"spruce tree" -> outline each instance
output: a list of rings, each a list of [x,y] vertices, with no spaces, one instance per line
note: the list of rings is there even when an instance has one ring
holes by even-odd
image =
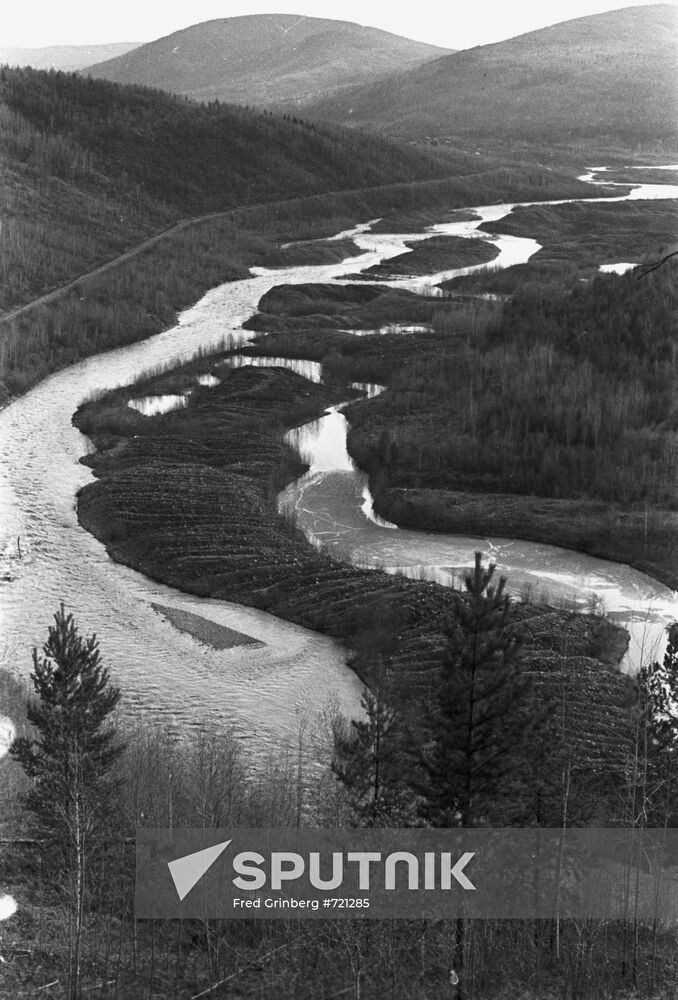
[[[102,665],[96,636],[82,637],[71,614],[67,614],[62,603],[40,654],[34,649],[31,679],[36,697],[27,705],[27,718],[36,731],[35,738],[21,737],[14,742],[10,751],[32,781],[26,805],[34,815],[39,833],[44,836],[48,855],[54,866],[51,871],[58,888],[66,891],[73,927],[68,997],[78,997],[80,992],[80,950],[86,897],[95,857],[110,834],[105,824],[112,813],[116,783],[110,771],[122,750],[108,719],[120,700],[120,691],[110,684],[109,673]]]
[[[422,816],[434,826],[469,826],[480,824],[515,822],[518,817],[524,768],[521,763],[521,748],[541,713],[537,712],[530,682],[522,666],[520,655],[522,637],[511,616],[511,603],[505,591],[505,577],[493,587],[494,563],[483,569],[481,553],[476,552],[474,571],[465,576],[466,594],[456,599],[454,611],[445,625],[446,642],[441,663],[438,693],[428,744],[422,763],[426,777],[423,789]]]

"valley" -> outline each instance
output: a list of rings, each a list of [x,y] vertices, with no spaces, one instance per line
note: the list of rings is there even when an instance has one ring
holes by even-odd
[[[0,317],[0,402],[21,393],[51,373],[80,358],[153,335],[176,321],[177,313],[219,282],[243,277],[281,243],[331,235],[358,222],[394,211],[448,211],[480,196],[488,202],[508,198],[585,197],[592,189],[566,171],[550,171],[518,161],[506,163],[460,154],[440,159],[384,140],[227,106],[191,106],[158,91],[127,89],[105,82],[33,71],[0,69],[0,111],[7,124],[1,139],[8,220],[0,231],[0,270],[7,278],[0,293],[7,318]],[[102,108],[117,127],[107,133],[91,109]],[[48,303],[30,305],[44,293],[53,294]],[[185,151],[177,160],[174,148]]]
[[[187,408],[148,419],[123,405],[126,394],[86,406],[78,421],[96,441],[109,448],[95,461],[101,480],[96,486],[87,487],[81,502],[82,518],[98,532],[102,530],[109,549],[124,561],[142,569],[150,576],[202,596],[249,602],[264,612],[290,618],[302,626],[318,628],[345,642],[356,624],[333,611],[332,587],[328,587],[323,603],[312,599],[306,612],[304,601],[295,588],[310,586],[309,598],[316,580],[329,573],[329,578],[345,576],[348,589],[358,587],[357,605],[362,606],[366,587],[368,593],[386,588],[386,593],[405,587],[405,594],[423,595],[403,598],[406,604],[412,599],[423,615],[431,620],[430,601],[446,600],[442,590],[441,596],[430,597],[440,592],[429,585],[394,582],[393,578],[336,567],[311,549],[304,550],[303,558],[291,529],[279,522],[275,513],[275,492],[301,469],[296,459],[280,443],[280,436],[285,428],[297,423],[304,407],[311,407],[319,416],[327,403],[346,399],[345,385],[350,382],[382,381],[382,385],[403,377],[413,357],[419,379],[424,377],[429,363],[439,368],[440,351],[447,352],[460,340],[465,342],[468,336],[482,337],[498,316],[494,303],[485,303],[479,313],[473,302],[424,297],[411,291],[366,283],[344,284],[357,265],[368,269],[384,257],[397,257],[409,240],[423,241],[425,247],[427,233],[406,235],[396,239],[391,234],[371,235],[364,227],[344,235],[362,250],[362,255],[349,257],[339,264],[294,266],[294,284],[290,284],[292,268],[262,270],[260,277],[234,281],[212,291],[193,309],[182,315],[180,325],[141,344],[109,355],[103,355],[55,375],[44,387],[50,399],[63,398],[63,419],[68,421],[75,405],[73,378],[77,377],[77,393],[81,400],[96,387],[100,393],[105,384],[129,383],[130,377],[156,363],[154,357],[166,365],[170,349],[177,359],[192,355],[199,348],[217,346],[232,337],[234,343],[243,343],[253,335],[242,332],[242,324],[255,310],[258,303],[263,310],[253,324],[268,330],[260,343],[253,344],[258,351],[279,356],[317,357],[329,378],[328,388],[313,402],[313,394],[320,392],[302,382],[281,381],[279,409],[265,411],[256,419],[263,420],[262,433],[266,432],[258,445],[232,432],[218,432],[212,420],[246,420],[245,427],[255,418],[248,399],[268,399],[266,380],[259,385],[258,380],[266,374],[237,368],[229,378],[245,379],[244,387],[251,386],[234,409],[225,397],[225,406],[219,403],[220,393],[227,390],[205,385]],[[157,509],[157,501],[150,498],[172,493],[188,480],[180,470],[181,436],[187,436],[192,443],[185,460],[193,463],[189,481],[197,473],[196,488],[182,495],[205,532],[205,542],[214,533],[209,511],[215,489],[220,493],[219,476],[235,477],[229,487],[227,508],[237,510],[242,499],[247,510],[261,509],[266,528],[253,524],[243,534],[247,518],[236,516],[231,530],[241,537],[242,566],[249,567],[247,574],[231,562],[234,550],[228,533],[212,553],[209,546],[205,550],[205,568],[195,554],[205,544],[191,531],[182,542],[188,549],[175,551],[172,539],[180,537],[161,522],[158,524],[162,541],[151,542],[146,550],[138,546],[147,537],[144,511],[150,503]],[[28,479],[33,497],[38,479],[45,483],[41,493],[59,524],[67,513],[74,490],[87,481],[87,472],[76,463],[83,451],[82,438],[75,431],[68,432],[68,459],[61,448],[55,449],[53,436],[46,428],[53,422],[40,401],[42,389],[35,390],[8,408],[2,416],[7,420],[2,440],[17,448],[34,419],[46,420],[41,429],[32,426],[29,439],[44,441],[50,457],[44,449],[36,453],[34,472]],[[31,515],[9,498],[25,494],[20,478],[5,482],[4,520],[10,525],[9,538],[22,536],[26,558],[21,563],[12,560],[13,572],[19,574],[8,592],[17,625],[23,623],[13,640],[17,650],[31,642],[25,633],[25,622],[39,622],[45,614],[37,609],[27,615],[21,599],[16,604],[23,587],[34,587],[36,578],[47,572],[41,590],[48,601],[55,582],[50,582],[49,566],[62,566],[65,560],[52,550],[55,542],[71,547],[78,538],[84,543],[88,537],[73,523],[66,536],[63,531],[38,530],[45,542],[29,541],[40,524],[44,524],[48,508],[41,505]],[[181,391],[183,374],[161,375],[154,381],[134,388],[135,395],[148,395],[150,390],[171,395]],[[334,319],[321,336],[316,318],[319,299],[313,288],[328,290],[323,294],[334,300]],[[398,332],[364,336],[364,329],[376,323],[403,322],[424,327],[424,330],[402,336]],[[139,690],[136,698],[150,682],[139,660],[140,673],[130,673],[129,643],[126,639],[125,648],[127,686]],[[353,404],[367,408],[371,430],[379,427],[380,407],[389,400],[389,392],[365,404]],[[435,657],[435,629],[426,642],[434,642],[428,652],[415,657],[408,639],[401,650],[403,662],[420,658],[424,664]],[[233,439],[243,450],[229,456],[219,445],[218,458],[210,457],[211,442]],[[273,327],[281,305],[296,290],[282,332],[267,332]],[[165,641],[178,642],[169,623],[163,624],[152,610],[153,632],[161,631]],[[529,584],[518,565],[505,565],[519,593]],[[205,468],[195,463],[195,435],[206,435]],[[168,501],[167,516],[178,517],[178,524],[186,524],[178,498]],[[383,477],[372,475],[377,510],[385,492]],[[151,437],[137,455],[146,434],[138,436],[141,429],[158,424],[160,435],[158,439]],[[102,565],[100,560],[84,553],[75,565],[94,568]],[[204,491],[198,486],[216,461],[217,477],[209,489],[205,478]],[[353,294],[357,311],[351,319],[344,315],[346,297]],[[531,590],[539,594],[544,589],[538,562]],[[158,464],[155,448],[161,447],[169,460],[166,474]],[[104,637],[118,616],[99,612],[110,623],[98,626]],[[645,627],[640,605],[658,598],[642,597],[639,606],[639,635]],[[241,497],[237,494],[246,479],[256,491]],[[232,628],[250,635],[247,625],[235,619]],[[302,311],[300,329],[295,329],[299,302],[307,302]],[[57,466],[62,485],[58,495],[53,494]],[[258,455],[255,466],[248,470],[246,455]],[[314,274],[331,284],[308,284]],[[410,385],[408,406],[412,415],[416,414]],[[476,528],[483,538],[489,525],[478,522]],[[423,622],[415,616],[411,626],[416,634]],[[70,593],[82,584],[61,582]],[[467,222],[444,224],[441,228],[448,231]],[[563,596],[570,600],[575,595],[569,584]],[[151,603],[167,606],[169,602],[154,596]],[[193,565],[191,578],[179,566]],[[194,699],[192,711],[201,712],[201,702]],[[198,414],[204,411],[204,419],[194,417],[194,405],[199,405]],[[119,641],[111,635],[109,645],[114,651]],[[587,603],[586,593],[576,594],[576,600]],[[358,338],[351,334],[351,327],[363,330]],[[4,467],[11,468],[15,463],[7,456]],[[142,471],[145,461],[152,463],[148,473]],[[261,557],[252,562],[252,552],[261,551]],[[351,609],[342,596],[339,606]],[[122,445],[130,434],[129,451]],[[89,583],[86,589],[93,594],[97,591]],[[358,454],[357,446],[349,442],[349,447]],[[66,477],[63,471],[68,467],[73,471]],[[148,495],[144,489],[156,482]],[[115,607],[110,594],[105,601]],[[237,406],[246,406],[239,417]],[[595,578],[590,592],[596,595]],[[152,641],[147,633],[144,648]],[[348,332],[332,332],[339,326]],[[167,660],[169,655],[159,653],[158,657]],[[186,638],[180,640],[187,653]],[[657,619],[661,634],[662,616]],[[178,650],[169,658],[175,662]],[[23,437],[16,438],[19,427]],[[152,695],[157,704],[158,692]],[[94,608],[89,612],[96,619]]]
[[[678,615],[678,425],[676,357],[678,294],[678,117],[668,82],[675,69],[676,6],[657,4],[594,15],[460,52],[342,21],[275,13],[219,19],[176,31],[76,73],[0,67],[0,161],[6,212],[0,232],[0,800],[0,998],[37,993],[61,998],[230,997],[501,1000],[514,993],[528,1000],[668,1000],[675,983],[676,935],[655,918],[577,922],[558,909],[555,921],[383,920],[178,921],[135,918],[134,828],[207,830],[259,827],[484,827],[619,828],[628,834],[678,826],[675,770]],[[39,786],[10,740],[40,731],[28,698],[48,624],[62,601],[83,635],[95,634],[120,699],[107,722],[123,752],[93,764],[92,809],[74,852],[59,816],[71,816],[68,795],[54,797],[61,765]],[[70,702],[55,715],[58,739],[69,719]],[[45,678],[59,692],[65,671]],[[575,862],[563,851],[557,877]]]

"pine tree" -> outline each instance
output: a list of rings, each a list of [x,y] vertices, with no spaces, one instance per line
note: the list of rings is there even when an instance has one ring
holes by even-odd
[[[403,720],[385,697],[383,689],[380,685],[374,692],[366,688],[360,701],[366,717],[360,720],[352,720],[349,731],[336,734],[332,770],[348,791],[355,819],[363,826],[407,826],[413,819],[413,796],[407,779],[406,734]]]
[[[531,685],[520,661],[522,636],[511,619],[511,603],[505,592],[506,578],[501,577],[496,587],[491,585],[496,565],[483,569],[481,552],[476,552],[474,571],[464,576],[466,595],[458,597],[445,629],[446,642],[442,657],[437,701],[422,762],[424,774],[420,811],[424,819],[436,827],[462,827],[518,820],[525,770],[521,749],[542,713],[537,713]],[[459,916],[453,924],[452,952],[455,975],[452,995],[458,1000],[465,996],[464,975],[467,932],[465,919]]]
[[[511,608],[503,576],[496,587],[491,585],[495,569],[494,563],[484,570],[480,553],[476,551],[474,571],[465,576],[466,595],[457,599],[454,612],[446,624],[446,643],[441,666],[437,704],[431,727],[429,744],[422,763],[425,773],[423,816],[435,826],[469,826],[482,823],[515,821],[520,801],[522,774],[520,749],[541,713],[537,712],[530,682],[520,660],[521,634],[511,620]]]
[[[102,666],[96,635],[82,638],[71,614],[67,614],[62,603],[40,654],[34,647],[32,682],[36,697],[30,700],[27,709],[28,720],[36,731],[36,738],[21,737],[14,742],[11,751],[32,781],[27,803],[35,818],[38,828],[56,854],[54,871],[58,886],[66,889],[73,922],[69,998],[79,997],[80,989],[80,952],[86,895],[94,857],[106,836],[105,821],[111,813],[116,786],[111,770],[122,749],[108,720],[120,699],[120,691],[109,683],[109,671]]]

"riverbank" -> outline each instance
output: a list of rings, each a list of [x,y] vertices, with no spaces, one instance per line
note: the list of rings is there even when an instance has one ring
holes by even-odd
[[[503,219],[478,227],[495,235],[503,233],[537,240],[541,247],[527,262],[500,271],[492,268],[452,278],[440,285],[446,291],[508,295],[521,291],[526,285],[557,286],[590,280],[602,265],[633,264],[656,259],[678,239],[678,209],[674,198],[654,200],[634,200],[608,203],[582,202],[547,205],[518,206]],[[654,180],[664,181],[663,171],[654,171]],[[643,173],[639,171],[638,184],[643,180]]]
[[[285,261],[279,254],[281,243],[322,239],[369,219],[408,207],[412,212],[424,208],[444,213],[480,198],[487,202],[555,197],[591,197],[601,191],[572,177],[502,168],[467,175],[333,192],[244,207],[183,221],[178,226],[146,241],[140,253],[135,248],[79,279],[76,285],[54,293],[50,301],[24,305],[19,316],[5,320],[0,317],[3,333],[0,355],[0,405],[23,393],[48,375],[87,357],[145,339],[173,326],[179,313],[217,285],[249,276],[249,269],[270,260]]]
[[[351,286],[311,285],[277,286],[261,299],[258,312],[245,326],[263,332],[252,342],[251,351],[323,361],[324,376],[351,382],[376,382],[389,387],[378,399],[348,405],[348,452],[368,475],[377,513],[402,527],[484,537],[488,534],[544,542],[632,566],[671,588],[678,588],[672,417],[675,375],[668,359],[676,290],[671,269],[666,267],[646,280],[606,275],[587,285],[556,284],[523,292],[504,310],[499,303],[468,299],[434,300],[401,290],[364,284]],[[429,324],[417,332],[367,337],[360,335],[389,321]]]
[[[381,516],[403,528],[468,535],[506,537],[544,543],[578,551],[594,557],[623,563],[641,571],[673,590],[678,590],[678,571],[676,567],[676,538],[678,534],[678,512],[639,508],[634,510],[594,501],[577,501],[520,495],[409,488],[379,489],[375,480],[372,484],[375,511]]]
[[[499,248],[487,241],[479,238],[471,239],[455,236],[433,236],[422,241],[405,243],[409,250],[380,264],[372,266],[357,274],[348,274],[347,279],[364,281],[389,280],[405,276],[420,276],[438,272],[480,265],[489,263],[499,255]]]
[[[223,355],[109,394],[78,409],[74,422],[97,444],[97,451],[85,459],[99,478],[80,491],[77,504],[80,523],[102,541],[113,558],[171,586],[190,593],[248,604],[339,639],[352,650],[351,666],[368,682],[376,621],[388,618],[392,629],[381,638],[385,660],[397,674],[403,699],[428,688],[442,649],[442,623],[454,606],[454,592],[438,585],[346,565],[320,552],[277,512],[276,494],[304,469],[282,437],[282,430],[321,410],[340,394],[279,368],[226,368]],[[513,615],[526,635],[524,657],[540,683],[554,690],[569,670],[577,677],[578,722],[573,719],[573,739],[589,741],[597,725],[607,731],[610,710],[623,713],[629,681],[615,669],[627,643],[624,631],[603,619],[531,604],[516,604]],[[174,392],[190,384],[194,389],[185,408],[147,418],[127,405],[129,398],[168,390],[168,377]],[[219,384],[196,387],[196,379],[210,374]],[[318,663],[318,680],[322,683],[322,664]]]

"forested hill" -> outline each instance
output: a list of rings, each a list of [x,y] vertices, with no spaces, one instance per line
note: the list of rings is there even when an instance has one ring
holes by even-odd
[[[446,135],[507,136],[543,141],[609,137],[628,145],[678,137],[678,7],[660,4],[627,8],[568,21],[497,43],[455,53],[388,79],[332,97],[307,109],[308,114],[340,122],[380,129],[391,134],[442,136]]]
[[[199,213],[244,204],[356,187],[440,177],[450,172],[449,166],[378,138],[358,137],[349,130],[319,126],[215,102],[207,106],[148,89],[122,86],[65,73],[7,69],[0,71],[0,101],[3,117],[3,148],[7,157],[77,186],[139,188],[145,196],[186,213]]]
[[[144,45],[137,50],[90,67],[91,75],[119,82],[158,87],[205,101],[216,99],[268,107],[314,99],[409,68],[446,54],[449,50],[350,22],[286,14],[259,14],[213,20],[194,25]]]
[[[248,215],[248,225],[270,241],[283,214],[286,219],[282,240],[320,231],[325,235],[391,210],[437,205],[452,206],[495,201],[586,195],[588,187],[566,175],[523,164],[508,164],[464,153],[424,151],[347,130],[220,104],[202,105],[158,91],[120,85],[61,72],[0,68],[0,166],[2,170],[3,225],[0,229],[0,311],[9,311],[82,275],[181,220],[256,204],[263,206]],[[215,278],[247,273],[243,257],[234,251],[238,266],[224,266]],[[305,205],[283,211],[279,203],[302,198]],[[182,305],[191,300],[188,291],[179,299]]]
[[[246,205],[384,184],[420,181],[483,168],[462,157],[444,164],[407,148],[337,128],[313,126],[292,119],[221,105],[203,106],[156,91],[121,86],[61,72],[0,68],[0,166],[2,170],[3,225],[0,229],[0,310],[7,310],[53,288],[106,261],[180,219]]]

